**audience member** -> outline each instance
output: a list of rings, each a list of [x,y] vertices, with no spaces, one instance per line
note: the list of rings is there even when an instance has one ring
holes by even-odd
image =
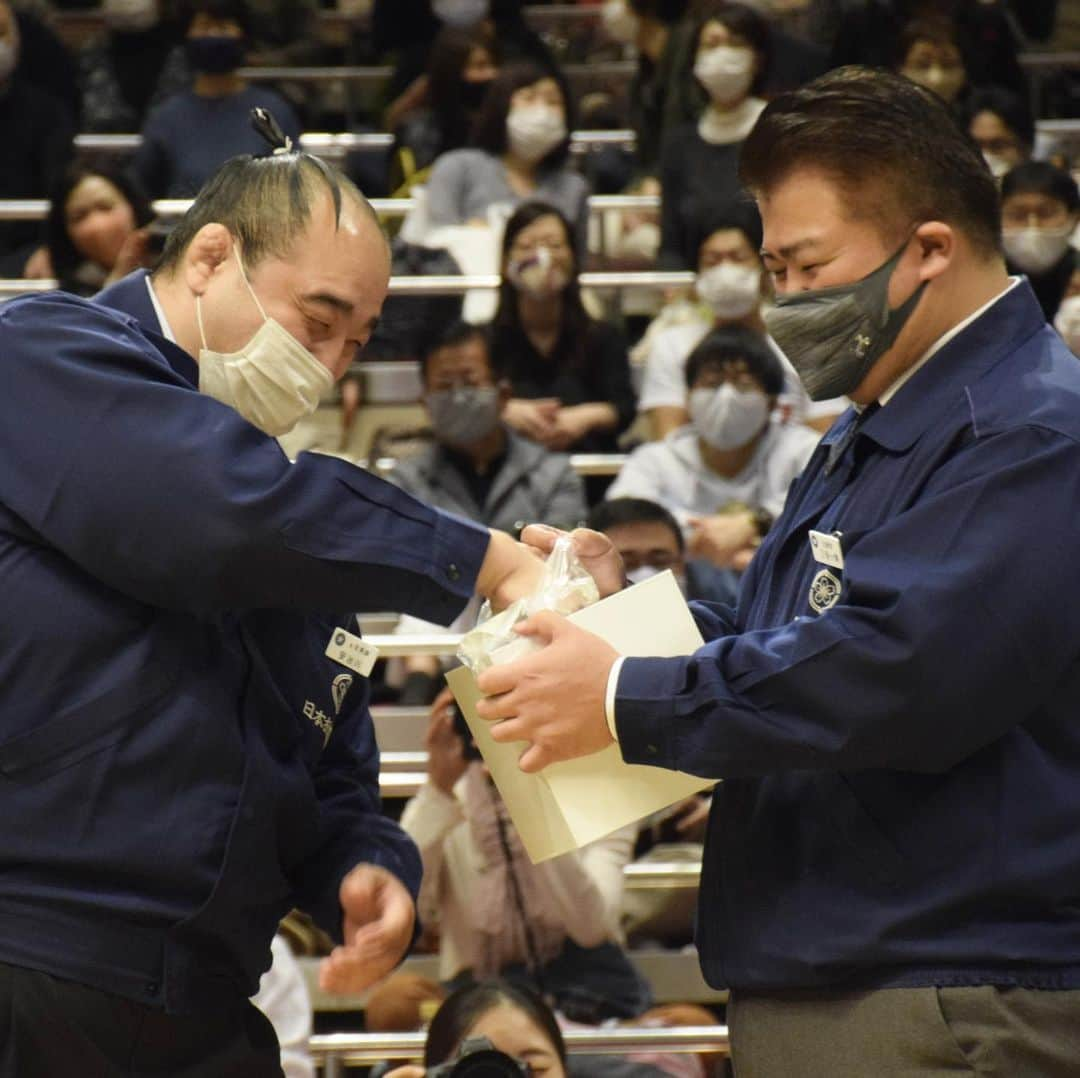
[[[148,227],[152,218],[150,205],[131,179],[122,173],[77,162],[67,169],[60,183],[52,190],[50,208],[46,223],[46,237],[52,275],[57,278],[61,289],[88,297],[139,267],[149,268],[156,257]]]
[[[633,854],[636,826],[627,826],[578,850],[535,864],[530,861],[505,807],[447,690],[433,704],[426,739],[428,769],[426,781],[406,806],[400,823],[419,848],[425,871],[418,904],[422,922],[439,926],[440,979],[457,985],[498,975],[525,982],[543,992],[567,1018],[590,1023],[636,1017],[651,1004],[650,990],[622,950],[619,924],[624,886],[624,868]]]
[[[687,600],[733,603],[736,596],[736,583],[732,576],[705,562],[686,559],[686,544],[682,529],[672,514],[658,502],[636,497],[622,496],[604,500],[592,508],[586,526],[608,536],[621,556],[628,581],[634,585],[666,570],[671,570]]]
[[[0,158],[0,199],[30,199],[44,197],[59,179],[69,158],[74,134],[74,119],[65,105],[33,82],[22,51],[21,24],[8,0],[0,0],[0,135],[5,143]],[[0,222],[0,277],[45,277],[49,272],[40,223],[32,221]]]
[[[1002,237],[1009,271],[1026,274],[1048,320],[1053,320],[1073,274],[1074,252],[1070,242],[1080,220],[1080,194],[1075,180],[1066,172],[1046,162],[1028,161],[1011,170],[1002,178]]]
[[[664,311],[644,337],[645,370],[638,404],[639,412],[647,417],[652,439],[660,439],[687,423],[685,362],[694,347],[713,329],[737,326],[762,336],[779,357],[785,373],[785,387],[778,400],[781,416],[824,430],[847,404],[834,401],[810,402],[793,368],[767,335],[761,313],[763,270],[760,258],[761,222],[752,203],[739,203],[703,222],[700,235],[696,242],[698,279],[695,288],[699,303],[686,310],[679,306],[671,318]]]
[[[1072,250],[1073,269],[1064,295],[1054,320],[1054,325],[1074,355],[1080,357],[1080,252]]]
[[[82,129],[91,132],[129,132],[141,129],[152,105],[185,88],[188,83],[186,65],[179,71],[169,60],[179,36],[175,23],[164,16],[160,0],[103,0],[104,32],[90,41],[79,53],[79,67],[83,101]]]
[[[571,104],[567,90],[561,79],[530,63],[505,66],[492,84],[478,114],[471,147],[452,151],[435,160],[427,187],[427,207],[431,226],[489,222],[489,209],[503,214],[527,199],[541,198],[558,208],[574,225],[578,237],[583,240],[587,226],[587,184],[568,163]]]
[[[608,323],[594,320],[585,312],[577,282],[579,258],[575,235],[566,217],[552,205],[534,201],[521,206],[508,221],[503,238],[501,262],[502,274],[498,307],[493,324],[492,348],[500,368],[506,370],[513,394],[503,418],[513,429],[551,449],[601,452],[614,450],[616,437],[634,420],[635,404],[625,343],[620,333]]]
[[[742,328],[712,331],[690,354],[685,371],[690,424],[669,434],[663,441],[642,445],[632,452],[607,494],[610,499],[629,496],[651,499],[665,506],[687,531],[690,556],[701,558],[718,567],[742,571],[783,506],[790,482],[801,472],[817,441],[817,435],[800,425],[773,422],[772,414],[785,380],[779,359],[762,337]]]
[[[965,109],[967,130],[979,147],[992,174],[999,180],[1007,171],[1031,158],[1035,140],[1035,122],[1027,102],[1008,90],[996,87],[984,87],[974,91],[967,100]]]
[[[697,121],[674,130],[661,150],[660,177],[662,191],[661,262],[673,268],[690,268],[695,262],[694,240],[700,233],[703,220],[730,205],[739,195],[737,168],[739,148],[766,103],[758,95],[769,56],[768,27],[762,17],[745,5],[727,2],[696,23],[693,41],[693,75],[708,94],[708,103]]]
[[[312,1006],[303,972],[284,936],[276,934],[271,943],[271,966],[261,977],[258,991],[251,1001],[271,1022],[280,1047],[281,1068],[285,1078],[314,1078],[315,1070],[309,1051],[309,1043],[313,1022]]]
[[[398,188],[424,182],[431,164],[442,154],[465,146],[485,96],[498,71],[494,39],[484,23],[466,28],[446,27],[438,35],[431,50],[423,93],[423,105],[405,115],[396,127],[394,173],[391,187]]]
[[[486,329],[456,321],[434,340],[422,358],[423,402],[431,424],[435,444],[418,455],[398,461],[389,479],[424,502],[514,534],[529,522],[542,522],[569,529],[578,525],[586,515],[583,487],[567,456],[548,452],[544,447],[520,436],[501,421],[511,393],[498,355],[492,354]]]
[[[265,143],[251,127],[250,112],[254,106],[270,110],[284,132],[296,142],[301,132],[299,121],[291,106],[274,90],[250,86],[237,73],[245,62],[245,53],[251,34],[251,16],[245,0],[192,0],[184,32],[187,57],[196,74],[192,88],[175,94],[151,112],[142,131],[143,139],[132,168],[149,197],[192,197],[225,160],[240,153],[262,153]]]
[[[905,25],[899,39],[897,71],[903,75],[936,94],[950,105],[958,105],[969,81],[954,24],[947,18],[927,18],[912,19]]]
[[[81,117],[82,105],[77,62],[63,41],[48,23],[51,7],[47,0],[41,0],[37,3],[23,1],[14,5],[14,13],[18,28],[18,49],[20,60],[20,78],[48,94],[63,106],[71,123],[77,125]]]

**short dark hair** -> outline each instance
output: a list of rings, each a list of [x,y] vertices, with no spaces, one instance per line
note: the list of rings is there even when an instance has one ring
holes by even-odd
[[[766,107],[742,147],[739,170],[741,182],[754,193],[771,190],[795,169],[806,167],[821,169],[843,188],[853,214],[882,221],[891,241],[900,239],[913,222],[940,219],[962,231],[975,250],[986,256],[1000,253],[1000,208],[996,184],[977,146],[940,98],[900,75],[883,70],[849,66],[831,71],[801,88],[777,97]],[[892,205],[866,195],[867,179]]]
[[[73,243],[67,226],[66,203],[71,194],[83,180],[93,177],[100,177],[114,186],[132,208],[136,229],[145,226],[154,218],[150,203],[135,180],[127,173],[120,170],[97,166],[84,161],[76,161],[68,166],[50,193],[50,206],[46,221],[46,241],[55,275],[62,283],[67,282],[83,260]]]
[[[669,25],[673,24],[686,15],[690,6],[690,0],[627,0],[627,6],[636,16],[654,18],[663,23]]]
[[[696,12],[697,16],[688,52],[688,63],[692,68],[700,42],[702,32],[707,24],[715,21],[723,25],[730,34],[743,38],[758,56],[759,61],[755,77],[749,88],[751,94],[760,95],[764,88],[772,53],[772,35],[767,20],[749,6],[732,0],[714,0],[714,2],[700,5]]]
[[[975,89],[965,103],[964,114],[965,129],[969,129],[972,122],[976,116],[984,112],[989,112],[999,117],[1005,124],[1020,140],[1029,152],[1034,145],[1035,137],[1035,121],[1028,102],[1015,93],[1005,88],[996,86],[988,86]]]
[[[439,153],[465,145],[469,137],[470,114],[462,98],[463,73],[473,49],[485,48],[495,61],[498,57],[496,40],[484,22],[469,27],[444,26],[433,42],[428,60],[428,97],[440,136]]]
[[[1059,200],[1070,213],[1080,209],[1080,195],[1076,182],[1068,172],[1044,161],[1028,161],[1013,167],[1002,179],[1001,196],[1003,200],[1017,194],[1039,194]]]
[[[493,352],[489,330],[484,326],[469,323],[461,319],[455,319],[428,337],[424,342],[420,355],[421,377],[422,381],[426,381],[431,359],[442,349],[456,347],[473,340],[479,340],[484,346],[492,381],[497,381],[505,375],[505,365],[497,360]]]
[[[180,9],[178,22],[182,35],[186,35],[197,14],[205,14],[218,21],[233,21],[240,27],[246,40],[252,37],[253,25],[251,10],[245,0],[185,0]]]
[[[599,502],[590,512],[585,526],[596,531],[607,533],[610,529],[620,526],[647,523],[655,523],[665,526],[673,533],[680,554],[685,552],[685,540],[682,530],[673,515],[664,507],[657,503],[647,499],[632,497],[621,497]]]
[[[157,271],[166,276],[174,272],[195,234],[208,223],[221,223],[239,240],[246,268],[250,270],[266,256],[286,257],[297,237],[307,228],[317,196],[322,192],[331,194],[336,221],[340,219],[345,196],[364,209],[377,225],[377,218],[361,192],[341,171],[311,154],[294,151],[263,156],[239,155],[228,160],[200,190],[194,202],[169,235]]]
[[[523,88],[549,78],[558,84],[564,102],[567,136],[540,160],[537,167],[542,170],[559,167],[565,163],[569,153],[570,140],[569,133],[573,128],[573,98],[561,73],[541,66],[529,60],[506,65],[494,79],[486,94],[475,123],[470,144],[495,156],[504,155],[508,148],[507,119],[514,93]]]
[[[693,350],[687,359],[685,367],[685,381],[688,388],[692,386],[704,369],[738,360],[744,361],[750,374],[760,382],[767,395],[776,396],[783,392],[785,381],[784,372],[779,359],[763,335],[742,327],[727,327],[711,331]]]
[[[725,207],[703,214],[694,224],[694,241],[695,265],[700,261],[701,250],[707,240],[717,232],[727,230],[737,230],[743,233],[755,253],[759,253],[762,241],[762,228],[760,216],[755,204],[749,197],[732,200]]]
[[[913,46],[919,42],[927,42],[937,45],[950,45],[956,48],[966,69],[957,27],[953,19],[940,14],[912,17],[903,24],[895,40],[894,66],[898,68],[902,66]]]
[[[566,1062],[566,1046],[556,1020],[550,1008],[535,994],[520,984],[503,979],[494,979],[467,985],[454,991],[445,999],[432,1019],[428,1029],[424,1054],[424,1063],[427,1068],[445,1062],[455,1053],[468,1032],[483,1015],[501,1006],[509,1006],[524,1013],[547,1037],[561,1062]]]

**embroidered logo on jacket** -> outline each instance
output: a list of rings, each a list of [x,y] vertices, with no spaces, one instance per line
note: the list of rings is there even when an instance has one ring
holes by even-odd
[[[333,680],[331,690],[333,700],[335,708],[335,715],[339,715],[346,695],[353,682],[353,676],[350,674],[339,674]]]
[[[827,569],[821,569],[814,577],[811,584],[809,594],[809,603],[815,612],[820,613],[833,606],[839,598],[842,586],[841,581],[831,572]]]

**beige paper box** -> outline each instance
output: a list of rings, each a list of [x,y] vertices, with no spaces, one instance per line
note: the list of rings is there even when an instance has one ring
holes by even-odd
[[[476,715],[476,704],[480,696],[473,673],[463,666],[450,672],[447,679],[532,862],[536,863],[581,847],[620,827],[642,819],[714,784],[711,780],[654,767],[625,763],[616,744],[589,756],[553,764],[536,774],[521,773],[517,762],[526,745],[521,742],[498,744],[491,737],[491,725]],[[569,620],[607,640],[621,655],[664,657],[689,655],[704,643],[671,571],[667,571],[570,615]],[[519,657],[539,646],[524,637],[497,650],[492,657],[495,666]]]

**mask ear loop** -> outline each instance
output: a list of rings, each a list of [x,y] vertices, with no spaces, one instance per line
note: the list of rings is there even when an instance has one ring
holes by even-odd
[[[234,241],[234,248],[241,277],[259,312],[265,322],[269,320],[248,279],[240,251],[239,244]],[[206,338],[201,311],[201,295],[196,295],[195,307],[197,322],[200,334],[201,345],[203,349],[207,348]]]

